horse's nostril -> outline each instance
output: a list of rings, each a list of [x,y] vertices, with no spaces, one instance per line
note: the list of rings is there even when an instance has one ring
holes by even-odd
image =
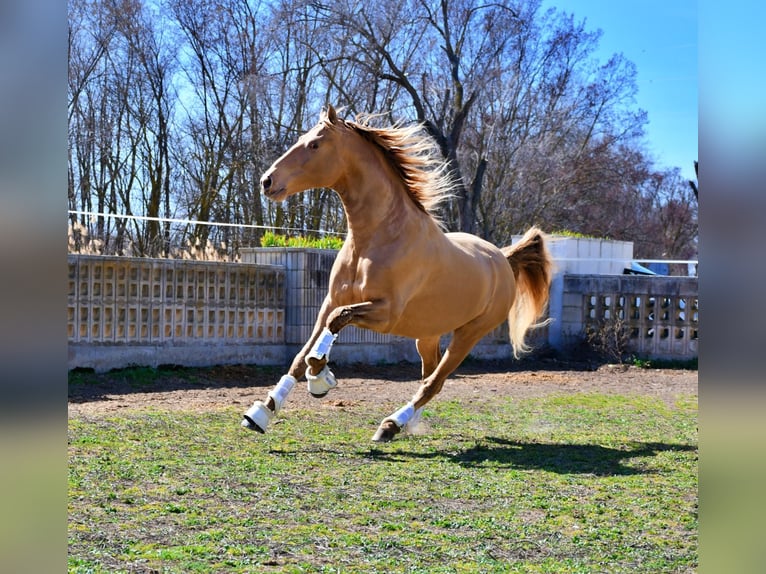
[[[272,179],[268,176],[264,177],[263,177],[261,181],[261,185],[263,190],[266,191],[270,188],[272,184]]]

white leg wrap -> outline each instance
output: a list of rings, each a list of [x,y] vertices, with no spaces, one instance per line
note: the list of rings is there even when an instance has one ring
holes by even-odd
[[[274,400],[275,406],[275,415],[279,412],[284,402],[296,383],[296,379],[290,375],[284,375],[280,380],[273,390],[268,393],[268,396]]]
[[[323,396],[333,388],[337,387],[337,382],[334,375],[327,364],[317,375],[312,375],[307,369],[306,376],[308,383],[308,390],[310,394],[319,397]]]
[[[250,423],[254,423],[261,432],[265,432],[271,420],[275,415],[262,401],[256,401],[245,414],[241,426],[255,430]]]
[[[296,379],[289,375],[284,375],[275,387],[267,395],[273,399],[275,406],[274,411],[268,408],[264,402],[260,401],[255,401],[251,407],[245,412],[243,420],[241,424],[244,427],[253,429],[251,423],[253,423],[258,427],[260,431],[265,432],[269,424],[279,411],[296,383]]]
[[[387,417],[387,420],[392,420],[400,429],[406,425],[414,416],[415,412],[414,404],[410,402],[403,407],[398,410],[389,417]]]
[[[306,358],[315,358],[319,360],[324,359],[329,360],[329,355],[333,344],[337,338],[337,335],[332,333],[329,329],[325,327],[321,334],[309,352]]]

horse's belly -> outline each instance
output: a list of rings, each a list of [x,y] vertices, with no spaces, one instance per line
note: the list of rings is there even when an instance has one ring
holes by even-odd
[[[416,339],[443,335],[451,332],[475,318],[463,313],[445,312],[443,308],[435,309],[424,306],[417,308],[408,308],[389,332],[392,334]]]
[[[451,332],[472,321],[479,320],[490,330],[506,320],[513,300],[512,274],[510,281],[492,282],[488,285],[477,285],[480,281],[462,277],[451,283],[428,289],[414,297],[407,303],[400,317],[391,330],[392,334],[415,338],[436,336]]]
[[[334,306],[347,306],[370,301],[391,301],[389,317],[360,322],[359,326],[382,333],[414,338],[434,337],[451,332],[473,321],[478,321],[478,327],[490,330],[506,320],[514,296],[515,288],[512,270],[506,259],[497,248],[473,236],[465,234],[450,234],[450,244],[428,250],[412,250],[407,258],[394,264],[383,265],[374,257],[356,260],[336,262],[330,282],[330,291]]]

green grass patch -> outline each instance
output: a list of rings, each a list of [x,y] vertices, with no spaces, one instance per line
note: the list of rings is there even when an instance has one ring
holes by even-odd
[[[698,357],[686,360],[672,360],[650,359],[634,358],[632,362],[633,365],[641,368],[654,369],[668,369],[691,370],[698,370]]]
[[[164,381],[171,372],[178,379],[192,383],[197,381],[199,373],[204,373],[204,369],[198,369],[179,367],[171,365],[156,367],[136,366],[110,370],[107,375],[97,373],[92,369],[73,369],[68,372],[68,382],[69,386],[88,385],[102,385],[107,380],[111,385],[124,383],[133,388],[139,389],[153,386],[159,382]]]
[[[202,414],[136,411],[117,417],[71,419],[69,425],[69,572],[411,572],[446,573],[477,572],[694,572],[697,567],[697,405],[694,397],[681,397],[674,406],[646,397],[579,394],[532,399],[466,403],[435,400],[423,415],[429,434],[400,436],[394,443],[379,445],[368,442],[384,412],[374,408],[286,410],[265,436],[239,428],[239,409]]]
[[[301,247],[327,249],[338,250],[343,246],[344,239],[338,236],[328,235],[320,237],[288,236],[267,231],[261,238],[260,242],[262,247]]]

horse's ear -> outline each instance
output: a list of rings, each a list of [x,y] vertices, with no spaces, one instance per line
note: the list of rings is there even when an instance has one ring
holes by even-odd
[[[326,115],[327,120],[332,124],[335,124],[337,119],[337,114],[335,108],[330,104],[328,104]]]

